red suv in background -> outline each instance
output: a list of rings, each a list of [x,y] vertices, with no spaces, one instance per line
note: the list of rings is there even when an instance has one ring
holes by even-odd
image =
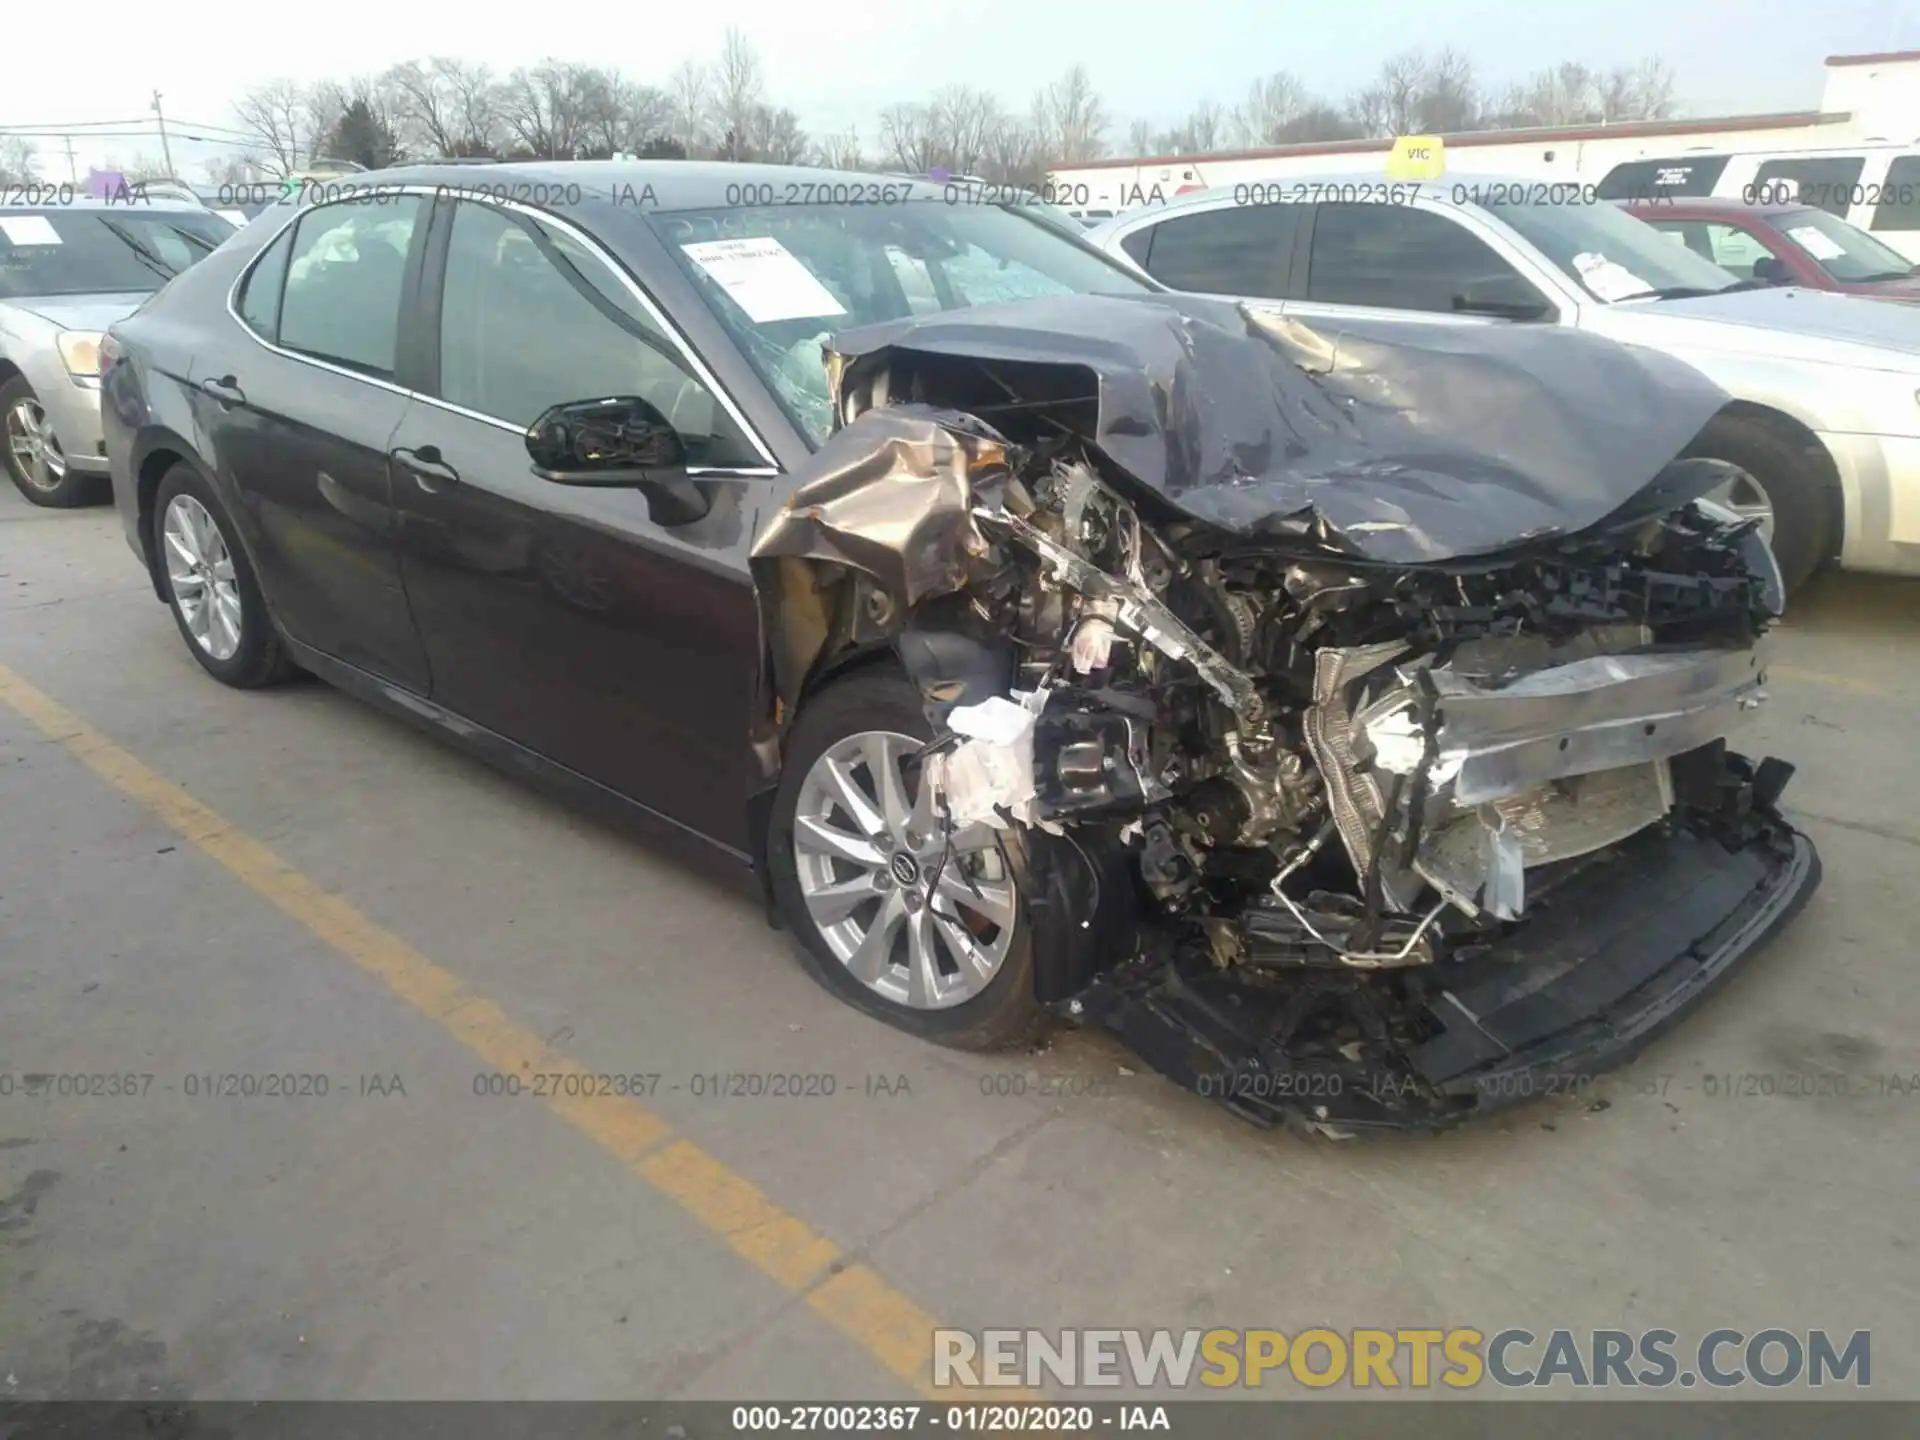
[[[1624,205],[1632,215],[1669,234],[1702,257],[1743,279],[1864,295],[1920,305],[1920,267],[1868,233],[1818,207],[1802,203],[1751,204],[1732,199],[1692,198],[1638,200]]]

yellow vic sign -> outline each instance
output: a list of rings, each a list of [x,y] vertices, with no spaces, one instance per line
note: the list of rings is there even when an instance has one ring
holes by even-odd
[[[1387,170],[1390,178],[1402,180],[1430,180],[1439,178],[1445,169],[1444,141],[1438,136],[1417,135],[1397,137],[1388,156]]]

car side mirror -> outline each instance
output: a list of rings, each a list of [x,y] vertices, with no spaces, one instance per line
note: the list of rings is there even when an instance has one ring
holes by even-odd
[[[1752,278],[1759,283],[1772,286],[1790,284],[1792,280],[1785,261],[1776,256],[1766,256],[1755,260],[1752,271]]]
[[[524,439],[536,475],[550,482],[572,486],[640,489],[647,497],[651,517],[662,526],[686,525],[702,518],[712,509],[711,494],[682,473],[690,456],[684,440],[664,414],[642,396],[617,396],[556,404],[529,425]]]
[[[1474,280],[1452,299],[1454,312],[1486,315],[1516,320],[1537,320],[1552,314],[1552,308],[1533,286],[1516,274],[1504,273]]]

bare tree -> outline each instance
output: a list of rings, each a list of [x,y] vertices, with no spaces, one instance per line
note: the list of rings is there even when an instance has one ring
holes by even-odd
[[[234,115],[262,158],[262,163],[277,177],[284,177],[299,167],[310,122],[306,94],[300,86],[288,79],[275,79],[255,86],[244,92],[234,106]]]
[[[1154,152],[1157,148],[1157,132],[1149,121],[1142,119],[1136,119],[1129,123],[1126,142],[1126,147],[1129,154],[1136,157],[1144,157]]]
[[[406,156],[398,134],[406,97],[389,72],[380,76],[355,76],[343,81],[327,80],[313,85],[307,93],[307,151],[312,158],[355,159],[373,169],[397,163]]]
[[[395,65],[381,77],[381,89],[387,97],[387,119],[402,146],[410,153],[426,156],[447,157],[490,153],[499,129],[495,84],[489,69],[454,58],[437,56]]]
[[[935,132],[930,106],[902,101],[884,108],[878,116],[879,143],[882,153],[897,170],[923,175],[939,164],[939,141]]]
[[[1046,118],[1043,104],[1037,99],[1028,117],[1005,116],[989,144],[988,161],[983,171],[985,178],[999,183],[1037,186],[1045,179],[1048,156],[1042,136]]]
[[[1034,109],[1045,148],[1052,162],[1067,163],[1100,158],[1105,152],[1105,134],[1109,121],[1103,101],[1094,89],[1085,66],[1076,64],[1037,96]]]
[[[771,107],[764,104],[756,107],[749,119],[746,140],[746,157],[769,163],[787,165],[803,163],[811,152],[811,141],[802,128],[794,111],[787,107]]]
[[[20,136],[0,135],[0,185],[22,185],[34,183],[36,178],[35,161],[36,151],[30,140]]]
[[[994,135],[1005,119],[999,102],[991,93],[962,84],[955,84],[944,88],[933,96],[930,104],[931,124],[941,152],[939,163],[958,173],[975,174],[988,159]]]
[[[1314,102],[1305,85],[1298,77],[1287,71],[1276,71],[1252,81],[1246,97],[1233,113],[1232,120],[1236,143],[1248,146],[1264,146],[1280,144],[1286,127]]]
[[[1482,100],[1470,60],[1449,46],[1430,57],[1420,49],[1401,52],[1383,62],[1373,82],[1354,95],[1347,104],[1351,117],[1366,133],[1377,137],[1416,133],[1453,133],[1477,128],[1481,124]]]
[[[758,108],[763,103],[764,81],[762,65],[757,51],[743,31],[730,25],[713,71],[715,124],[720,133],[724,159],[741,159]]]
[[[588,145],[587,124],[596,96],[605,83],[602,73],[582,64],[547,59],[534,66],[515,68],[502,87],[500,96],[503,124],[515,150],[531,158],[573,159]]]
[[[822,136],[816,143],[813,162],[825,168],[843,170],[861,170],[866,168],[858,127],[850,127],[844,131]]]
[[[1679,112],[1674,75],[1669,64],[1657,57],[1651,57],[1634,66],[1616,69],[1598,84],[1600,119],[1605,122],[1670,118]]]
[[[712,76],[707,66],[691,58],[686,58],[676,67],[669,79],[668,90],[671,106],[670,135],[684,146],[690,155],[706,148],[713,97]]]

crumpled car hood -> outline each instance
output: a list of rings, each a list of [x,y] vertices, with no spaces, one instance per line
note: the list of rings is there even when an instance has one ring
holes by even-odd
[[[892,402],[954,403],[947,395],[916,393],[898,377],[918,356],[970,361],[982,366],[1059,367],[1097,394],[1097,420],[1086,440],[1116,468],[1187,515],[1236,535],[1303,540],[1380,563],[1414,564],[1487,554],[1684,504],[1721,478],[1706,467],[1668,467],[1730,397],[1698,371],[1671,357],[1558,326],[1355,320],[1310,327],[1271,308],[1168,293],[1131,297],[1061,296],[945,313],[846,332],[829,344],[837,414],[848,389],[886,371]]]

